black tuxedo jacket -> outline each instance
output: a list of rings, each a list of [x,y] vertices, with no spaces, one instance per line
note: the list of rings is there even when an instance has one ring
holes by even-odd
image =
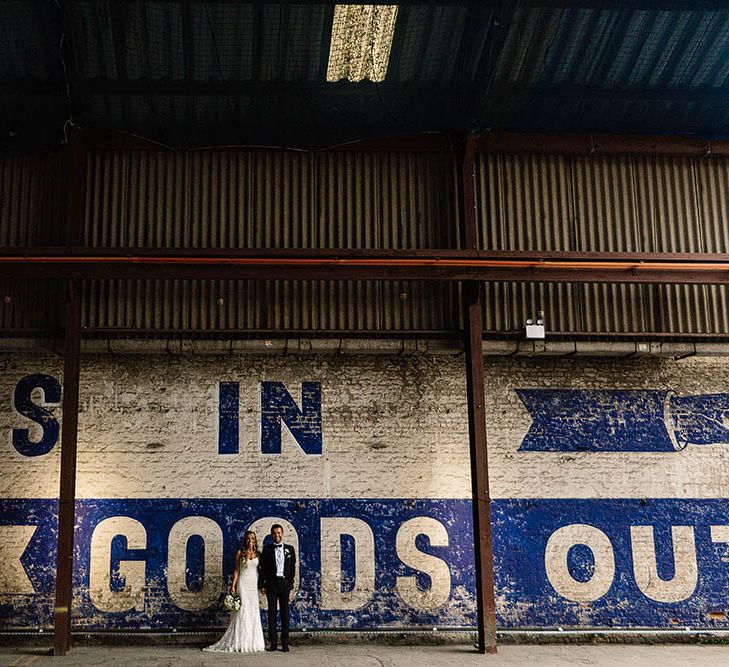
[[[263,548],[260,560],[260,569],[258,585],[259,588],[268,588],[272,589],[276,581],[276,566],[274,544],[270,543]],[[289,589],[293,588],[294,579],[296,567],[296,555],[294,547],[284,543],[284,563],[283,576],[288,581]]]

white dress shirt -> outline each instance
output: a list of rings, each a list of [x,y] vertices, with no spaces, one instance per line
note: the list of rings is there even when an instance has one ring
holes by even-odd
[[[278,545],[274,545],[276,568],[276,577],[284,577],[284,560],[285,556],[284,551],[284,547],[283,543]]]

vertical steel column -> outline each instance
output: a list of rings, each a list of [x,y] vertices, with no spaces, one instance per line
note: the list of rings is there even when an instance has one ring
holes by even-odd
[[[482,341],[483,337],[482,283],[466,282],[462,283],[464,311],[464,344],[465,348],[472,494],[478,637],[478,651],[496,653],[496,629],[493,556],[485,415],[484,368]],[[477,249],[478,237],[475,204],[475,187],[474,136],[469,136],[463,158],[461,193],[461,216],[464,248]]]
[[[64,656],[70,647],[75,509],[76,462],[79,388],[82,282],[77,279],[68,280],[65,320],[64,362],[62,412],[60,488],[59,492],[56,588],[54,621],[54,655]],[[69,140],[69,195],[66,226],[66,246],[83,246],[83,234],[87,173],[87,149],[85,139],[79,129],[71,126]]]
[[[54,655],[65,655],[70,648],[74,531],[75,506],[76,457],[80,360],[81,298],[81,286],[79,280],[70,280],[68,286],[68,296],[66,306],[66,327],[65,336],[62,413],[61,459],[58,523],[58,545],[56,579],[54,642]]]

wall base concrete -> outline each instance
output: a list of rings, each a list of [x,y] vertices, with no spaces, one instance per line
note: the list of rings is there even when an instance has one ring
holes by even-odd
[[[500,631],[496,635],[500,645],[600,644],[634,644],[638,645],[691,644],[724,645],[729,643],[729,631],[693,630],[659,630],[599,629],[595,630],[573,629]],[[341,631],[291,632],[291,644],[295,646],[379,645],[384,646],[438,646],[475,644],[477,637],[475,632],[467,630],[408,630],[398,629],[389,631],[351,632]],[[73,646],[206,646],[218,640],[223,630],[194,632],[72,632]],[[52,643],[52,632],[0,632],[0,646],[23,646],[42,647]]]
[[[292,645],[292,651],[284,656],[280,653],[240,654],[204,654],[196,647],[172,646],[148,647],[109,647],[76,646],[60,662],[64,665],[77,665],[85,667],[106,667],[112,660],[115,667],[139,667],[145,665],[192,667],[231,665],[261,666],[272,665],[291,667],[341,667],[438,667],[453,664],[463,667],[487,665],[491,667],[521,667],[525,665],[538,665],[542,667],[556,667],[594,665],[640,665],[644,667],[712,667],[726,663],[726,648],[722,646],[665,646],[607,645],[501,646],[495,655],[480,655],[468,644],[422,647],[363,644],[315,646]],[[60,661],[40,648],[2,648],[0,652],[0,665],[32,665],[38,667],[57,665]]]

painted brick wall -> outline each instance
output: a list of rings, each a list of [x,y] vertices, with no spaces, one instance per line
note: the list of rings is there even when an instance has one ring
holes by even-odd
[[[285,540],[295,545],[301,559],[292,621],[299,628],[470,626],[475,620],[465,379],[461,356],[168,356],[164,355],[84,355],[82,366],[77,495],[75,625],[88,628],[199,628],[224,626],[227,617],[220,604],[240,535],[253,525],[262,539],[275,519],[285,525]],[[729,361],[719,358],[622,360],[497,358],[486,361],[487,409],[499,624],[503,626],[727,626],[725,600],[729,597],[729,408],[724,390],[729,380]],[[62,362],[57,356],[19,352],[0,356],[0,471],[0,628],[51,626],[59,455],[53,428],[61,410],[53,388],[62,378]]]

